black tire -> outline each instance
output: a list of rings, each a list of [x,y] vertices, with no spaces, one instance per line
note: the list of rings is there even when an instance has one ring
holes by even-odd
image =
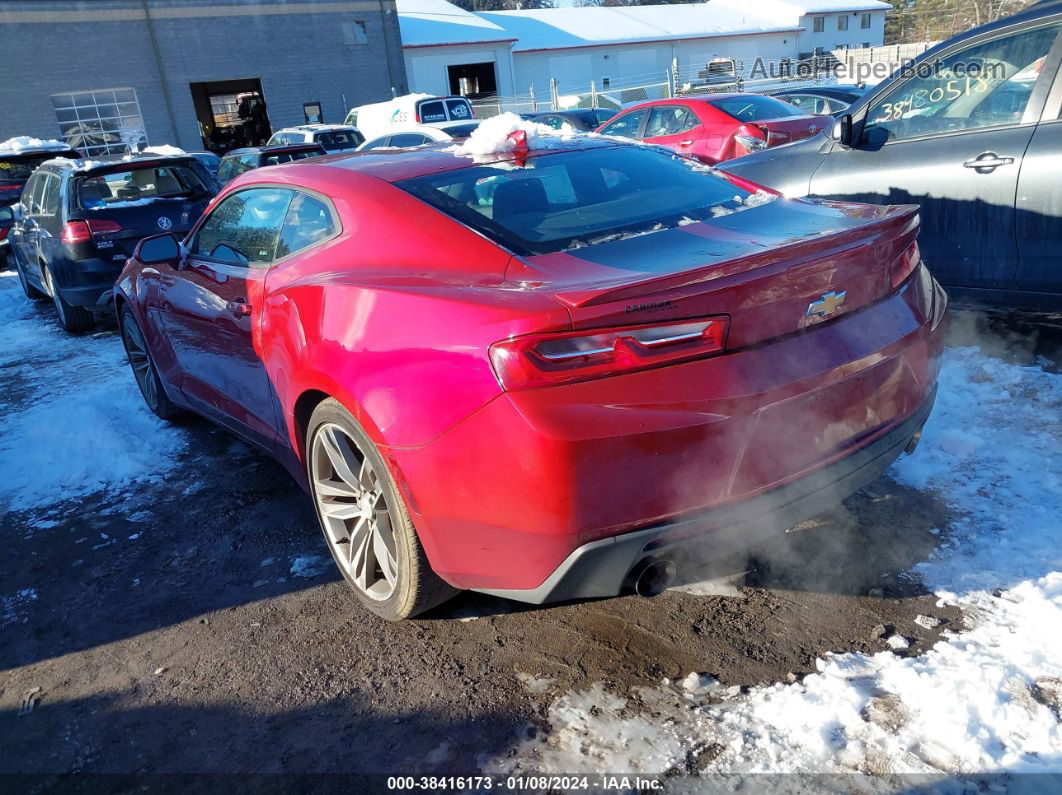
[[[400,493],[376,447],[346,409],[336,400],[329,398],[320,403],[312,414],[305,436],[307,474],[319,522],[329,550],[342,575],[365,608],[388,621],[399,621],[427,611],[453,597],[458,591],[438,577],[431,568]],[[367,458],[382,487],[396,548],[397,576],[393,591],[386,599],[374,599],[363,593],[349,573],[347,566],[338,557],[321,514],[314,478],[312,459],[315,439],[325,425],[338,425],[356,445],[359,453]]]
[[[156,416],[165,421],[173,421],[179,418],[185,413],[170,400],[166,393],[142,331],[131,309],[126,304],[120,312],[120,328],[122,338],[133,375],[148,407]]]
[[[95,324],[94,315],[88,309],[71,305],[62,297],[46,264],[42,262],[41,269],[44,279],[52,298],[60,325],[68,333],[79,334],[91,331]]]
[[[24,269],[15,252],[12,246],[9,256],[9,263],[11,263],[17,272],[22,289],[27,298],[35,302],[45,301],[48,297],[47,294],[34,286],[29,282],[25,274]]]

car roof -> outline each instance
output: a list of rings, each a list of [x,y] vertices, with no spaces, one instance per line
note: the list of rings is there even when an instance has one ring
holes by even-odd
[[[518,157],[510,152],[500,152],[488,155],[467,156],[454,153],[452,141],[429,144],[413,149],[374,149],[351,153],[340,153],[284,165],[283,169],[290,175],[301,174],[308,176],[315,171],[325,177],[324,170],[334,173],[337,169],[362,173],[390,182],[394,182],[481,165],[512,162]],[[527,154],[527,158],[593,149],[634,146],[641,145],[608,139],[587,137],[578,142],[566,141],[563,148],[533,150]],[[267,180],[271,167],[246,173],[260,175],[261,180]]]
[[[302,125],[295,125],[276,131],[277,133],[288,132],[315,132],[356,130],[356,126],[344,124],[304,124]]]
[[[64,169],[80,172],[89,172],[124,165],[133,165],[150,162],[162,162],[166,161],[181,162],[197,161],[194,155],[186,153],[178,154],[157,154],[145,152],[120,155],[104,155],[92,158],[79,158],[75,159],[59,157],[47,161],[41,166],[53,166]]]
[[[247,147],[231,150],[224,157],[239,156],[250,154],[265,154],[281,152],[308,151],[313,151],[321,149],[320,144],[307,142],[302,143],[278,144],[252,147]]]

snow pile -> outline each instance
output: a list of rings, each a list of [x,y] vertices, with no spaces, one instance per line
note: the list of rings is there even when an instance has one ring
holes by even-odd
[[[289,572],[292,576],[304,578],[314,578],[324,573],[332,568],[333,564],[332,560],[319,555],[306,555],[293,558]]]
[[[0,501],[5,510],[29,510],[104,491],[126,489],[139,483],[162,481],[166,472],[186,446],[182,432],[167,426],[148,411],[128,365],[120,338],[112,333],[79,338],[68,335],[56,326],[50,310],[37,309],[22,294],[15,273],[0,273],[0,314],[4,319],[4,344],[0,352],[0,370],[4,375],[4,389],[0,397]],[[20,401],[27,394],[34,394],[34,400]]]
[[[526,148],[531,151],[570,148],[585,136],[577,132],[569,125],[564,125],[561,130],[556,130],[544,124],[523,119],[515,113],[507,112],[483,121],[464,142],[447,150],[459,155],[481,156],[514,152],[520,145],[513,133],[522,132],[526,135]]]
[[[1062,772],[1062,465],[1062,375],[996,360],[971,347],[947,351],[936,408],[915,456],[901,459],[890,472],[903,483],[935,491],[958,513],[939,552],[915,569],[943,601],[960,604],[974,627],[961,634],[950,633],[924,656],[903,658],[894,653],[828,655],[803,682],[752,689],[749,694],[693,708],[671,687],[641,689],[636,710],[599,687],[562,697],[550,710],[551,733],[524,741],[514,757],[520,761],[497,760],[498,768],[564,772],[603,770],[661,773],[710,748],[714,756],[704,770],[739,774],[765,772],[829,772],[957,774],[993,771]]]
[[[0,143],[0,154],[19,154],[25,151],[37,151],[42,150],[49,151],[69,149],[69,145],[64,142],[53,139],[42,139],[26,136],[16,136]]]

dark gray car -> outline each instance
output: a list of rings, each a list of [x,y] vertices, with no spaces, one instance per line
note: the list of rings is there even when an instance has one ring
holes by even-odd
[[[976,29],[932,48],[908,67],[872,89],[835,123],[833,133],[770,149],[726,162],[724,170],[795,196],[811,196],[892,204],[915,203],[922,205],[920,244],[925,260],[938,280],[958,299],[1053,310],[1062,307],[1062,77],[1062,0],[1038,3],[1025,12]]]

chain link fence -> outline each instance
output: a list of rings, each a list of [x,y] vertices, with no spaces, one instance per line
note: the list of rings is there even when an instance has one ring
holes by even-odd
[[[860,78],[867,72],[874,83],[929,48],[934,43],[918,43],[869,48],[841,49],[803,59],[762,60],[715,59],[706,63],[671,68],[662,73],[631,76],[620,83],[610,81],[579,84],[553,78],[542,88],[532,84],[527,94],[471,100],[476,117],[481,119],[507,112],[526,114],[549,111],[599,107],[615,109],[643,101],[719,93],[767,93],[788,88],[835,84],[839,82],[864,82]],[[862,65],[874,65],[875,69],[865,69]]]

